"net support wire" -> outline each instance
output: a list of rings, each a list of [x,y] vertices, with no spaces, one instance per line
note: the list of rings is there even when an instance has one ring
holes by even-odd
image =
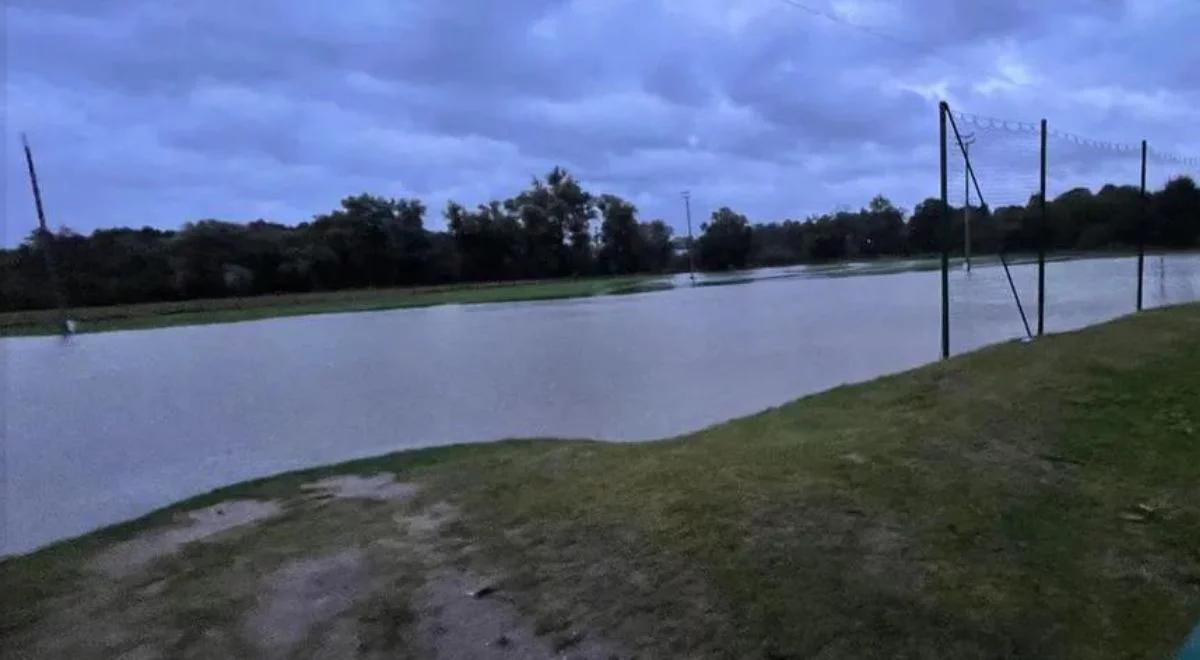
[[[956,143],[964,159],[965,167],[980,203],[981,208],[989,208],[981,189],[970,160],[969,155],[963,144],[961,135],[954,117],[954,112],[950,111],[949,104],[943,101],[942,105],[954,134]],[[1023,306],[1013,280],[1003,244],[1001,239],[998,249],[998,255],[1002,265],[1028,339],[1033,339],[1033,335]]]

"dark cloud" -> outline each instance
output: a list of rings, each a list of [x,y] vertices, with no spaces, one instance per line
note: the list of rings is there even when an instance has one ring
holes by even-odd
[[[859,206],[879,191],[909,207],[935,191],[936,100],[945,97],[962,109],[1029,120],[1047,116],[1064,130],[1120,140],[1148,138],[1165,151],[1200,150],[1188,132],[1197,120],[1197,57],[1190,35],[1200,11],[1191,0],[1131,5],[1113,1],[805,0],[818,15],[780,0],[555,0],[304,3],[274,0],[249,4],[87,0],[9,0],[6,15],[6,241],[19,240],[33,225],[16,133],[29,131],[41,165],[52,222],[83,230],[114,224],[174,226],[199,217],[306,219],[358,191],[421,196],[431,207],[431,224],[448,198],[471,204],[511,193],[557,163],[571,168],[591,188],[627,195],[647,214],[680,223],[678,192],[691,188],[698,214],[728,204],[761,219],[801,216],[839,206]],[[1087,158],[1072,158],[1069,178],[1088,179]],[[997,160],[999,171],[1025,171]]]

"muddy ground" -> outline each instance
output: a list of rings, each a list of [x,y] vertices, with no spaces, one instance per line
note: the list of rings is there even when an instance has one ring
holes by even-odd
[[[629,657],[618,647],[581,628],[544,632],[518,610],[505,588],[505,575],[475,569],[469,540],[454,535],[457,510],[447,503],[421,497],[421,486],[384,473],[366,476],[344,475],[302,484],[297,496],[286,499],[237,499],[178,514],[170,525],[147,530],[90,556],[77,584],[46,604],[47,616],[7,643],[13,657],[66,658],[109,657],[142,658],[192,657],[335,658],[600,658]]]

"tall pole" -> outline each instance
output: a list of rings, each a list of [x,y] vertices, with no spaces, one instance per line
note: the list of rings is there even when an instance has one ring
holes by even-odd
[[[1141,311],[1143,307],[1143,280],[1147,208],[1146,191],[1147,156],[1147,141],[1142,139],[1141,148],[1141,168],[1140,185],[1141,211],[1139,219],[1138,232],[1137,283],[1136,306],[1137,311]]]
[[[685,202],[685,210],[687,222],[688,234],[689,277],[692,284],[696,283],[694,273],[695,269],[694,260],[694,245],[690,207],[690,191],[685,191],[681,194]]]
[[[970,222],[971,195],[970,190],[970,170],[964,167],[964,185],[965,193],[964,216],[964,244],[965,266],[967,272],[971,272],[971,245]],[[963,137],[963,147],[965,159],[969,163],[969,147],[975,142],[973,133]]]
[[[22,142],[30,180],[35,203],[39,227],[39,232],[47,232],[47,228],[41,195],[31,151],[27,138],[22,134]]]
[[[59,308],[64,331],[69,330],[65,312],[66,300],[61,287],[52,253],[52,236],[47,227],[41,194],[30,146],[26,137],[22,134],[22,143],[38,218],[38,237],[49,281]]]
[[[943,360],[948,358],[950,353],[949,305],[949,288],[948,273],[949,267],[950,215],[948,203],[947,157],[947,120],[948,104],[944,101],[939,104],[940,144],[940,191],[942,216],[941,247],[941,352]]]
[[[1037,335],[1041,337],[1044,333],[1045,287],[1045,247],[1047,232],[1046,167],[1047,157],[1047,121],[1042,119],[1040,125],[1040,192],[1039,196],[1040,218],[1038,237],[1038,312]]]

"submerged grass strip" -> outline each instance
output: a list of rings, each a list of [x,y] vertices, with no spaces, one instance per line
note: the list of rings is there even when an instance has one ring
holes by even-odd
[[[351,290],[330,292],[267,295],[239,298],[204,299],[187,301],[78,308],[70,310],[69,317],[79,321],[79,332],[91,332],[233,322],[278,317],[317,314],[370,311],[439,305],[546,300],[627,293],[661,288],[666,285],[664,278],[652,276],[625,276],[619,277],[564,279],[518,282],[476,283],[426,287]],[[0,336],[58,334],[59,311],[54,310],[0,313]]]
[[[461,513],[447,539],[448,556],[482,574],[501,575],[506,594],[547,636],[582,629],[647,657],[971,658],[976,657],[1083,658],[1171,657],[1200,617],[1200,348],[1200,305],[1154,311],[1028,344],[1008,343],[905,373],[832,390],[677,439],[639,445],[554,441],[518,441],[407,452],[252,482],[217,491],[146,518],[0,564],[5,637],[27,639],[77,581],[84,560],[118,540],[163,523],[170,512],[233,498],[293,497],[301,484],[330,474],[391,472],[423,485],[426,499],[450,502]],[[372,509],[364,506],[360,515],[336,519],[292,517],[288,535],[308,530],[314,547],[360,542]],[[226,543],[223,552],[253,557],[262,551],[268,528]],[[212,577],[183,562],[173,577],[191,594]]]

